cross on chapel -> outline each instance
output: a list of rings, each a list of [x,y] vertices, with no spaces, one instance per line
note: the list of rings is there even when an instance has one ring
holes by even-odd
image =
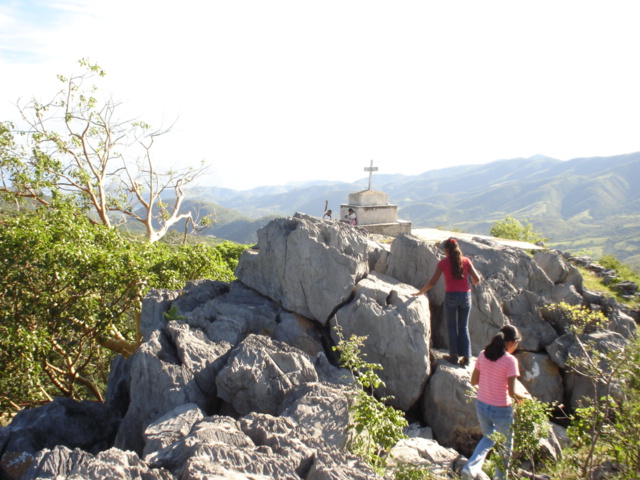
[[[371,190],[372,173],[375,171],[378,171],[378,167],[373,167],[373,161],[372,159],[369,167],[365,167],[364,170],[366,173],[368,170],[369,174],[369,179],[368,190]]]

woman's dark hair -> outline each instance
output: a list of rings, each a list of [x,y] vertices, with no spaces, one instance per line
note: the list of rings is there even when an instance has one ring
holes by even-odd
[[[459,279],[463,279],[464,275],[462,261],[462,253],[458,243],[455,238],[451,237],[443,242],[443,248],[447,250],[450,261],[452,274],[454,278]]]
[[[484,352],[485,356],[488,360],[495,361],[502,357],[505,353],[506,342],[519,342],[521,338],[518,329],[512,325],[504,325],[492,339],[490,343],[485,347]]]

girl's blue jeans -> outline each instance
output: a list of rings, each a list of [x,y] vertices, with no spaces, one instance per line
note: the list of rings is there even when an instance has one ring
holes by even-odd
[[[446,292],[445,299],[445,306],[449,343],[449,353],[453,356],[458,356],[471,357],[469,329],[468,325],[471,306],[471,292]]]
[[[505,456],[505,465],[508,466],[513,446],[512,433],[512,426],[514,418],[512,406],[500,407],[487,404],[480,401],[476,401],[476,406],[477,414],[481,429],[483,433],[483,437],[477,445],[465,468],[471,473],[471,479],[480,473],[485,459],[495,442],[490,438],[496,431],[504,436],[506,449]],[[500,479],[504,479],[504,472],[496,469],[496,478]]]

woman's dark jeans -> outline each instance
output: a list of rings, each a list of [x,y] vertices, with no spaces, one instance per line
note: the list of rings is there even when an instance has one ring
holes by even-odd
[[[471,357],[470,338],[468,324],[471,305],[471,292],[446,292],[445,299],[445,307],[447,323],[449,343],[449,353],[453,356]]]

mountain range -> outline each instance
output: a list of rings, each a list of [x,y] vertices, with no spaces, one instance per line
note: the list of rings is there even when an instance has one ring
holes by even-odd
[[[389,194],[390,203],[398,205],[399,218],[411,221],[414,228],[436,228],[487,235],[492,225],[508,216],[532,223],[534,230],[548,239],[547,246],[575,253],[581,252],[597,258],[604,254],[611,254],[636,268],[640,266],[640,152],[616,156],[581,158],[564,161],[540,155],[532,157],[495,161],[487,164],[458,166],[427,171],[415,176],[374,174],[372,188]],[[354,183],[319,181],[238,191],[214,187],[200,187],[189,206],[200,213],[213,215],[217,222],[209,232],[217,237],[243,243],[255,243],[255,231],[274,217],[293,215],[296,211],[322,217],[326,201],[336,215],[341,204],[347,204],[348,194],[366,189],[368,178]]]

